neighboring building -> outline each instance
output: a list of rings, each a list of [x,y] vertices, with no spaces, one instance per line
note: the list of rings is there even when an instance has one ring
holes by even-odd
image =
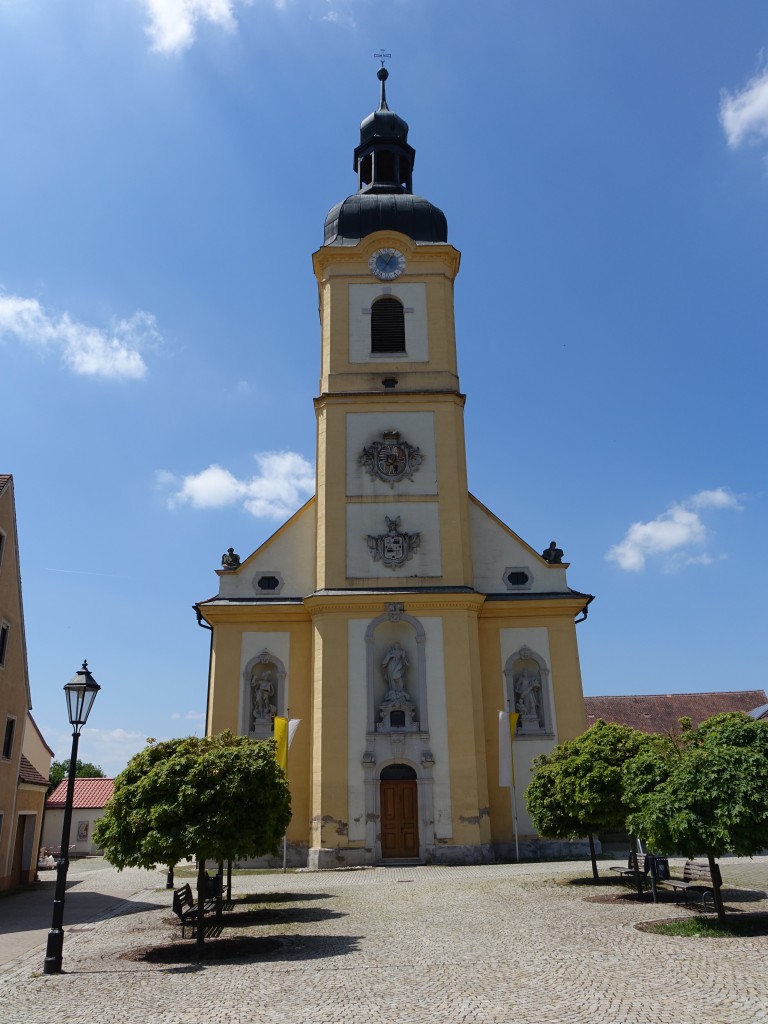
[[[94,825],[102,815],[106,804],[113,794],[114,786],[114,779],[97,778],[75,778],[70,838],[70,856],[83,856],[97,854],[101,852],[92,839]],[[45,804],[46,814],[43,832],[43,847],[47,849],[58,849],[61,843],[62,830],[68,780],[64,779],[51,794]]]
[[[39,757],[37,728],[31,720],[29,746],[31,757],[26,755],[28,714],[31,707],[26,651],[13,481],[10,475],[0,475],[0,727],[2,739],[0,754],[0,890],[35,881],[47,778],[44,755]]]
[[[526,779],[532,758],[585,731],[585,721],[575,623],[584,619],[591,596],[569,588],[561,550],[552,541],[541,556],[467,491],[462,391],[457,372],[453,292],[461,254],[447,243],[446,217],[433,204],[411,192],[414,151],[407,141],[408,125],[387,107],[381,69],[381,105],[363,121],[355,157],[359,191],[332,209],[325,222],[325,243],[314,255],[321,329],[321,375],[317,414],[317,494],[243,563],[231,549],[223,558],[218,595],[196,606],[200,622],[213,628],[206,732],[233,731],[259,738],[269,736],[274,713],[301,719],[288,766],[294,814],[288,833],[290,862],[318,867],[406,860],[466,864],[514,851],[510,791],[498,788],[499,711],[514,705],[522,713],[513,751],[518,779]],[[517,801],[521,850],[530,854],[540,845],[519,792]],[[508,460],[501,433],[495,443],[500,473]]]
[[[723,712],[740,711],[762,718],[768,699],[764,690],[747,690],[680,694],[585,697],[584,704],[588,727],[599,719],[624,725],[649,733],[672,733],[680,730],[680,718],[689,717],[694,728],[709,717]]]
[[[54,753],[48,745],[39,729],[31,713],[27,717],[27,721],[22,752],[35,769],[46,781],[46,789],[49,784],[50,768]]]

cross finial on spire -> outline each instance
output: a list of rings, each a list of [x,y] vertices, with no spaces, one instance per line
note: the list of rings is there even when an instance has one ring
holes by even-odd
[[[381,84],[379,111],[385,111],[389,110],[386,100],[385,83],[389,75],[387,70],[384,65],[386,59],[391,57],[391,54],[387,53],[383,46],[380,53],[374,54],[374,58],[381,60],[381,66],[377,73],[377,76]]]

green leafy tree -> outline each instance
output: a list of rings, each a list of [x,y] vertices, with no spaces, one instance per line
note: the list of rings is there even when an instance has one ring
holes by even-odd
[[[134,756],[115,781],[114,793],[94,831],[94,841],[103,848],[107,859],[120,869],[130,866],[150,868],[158,863],[173,865],[189,856],[198,859],[198,901],[200,917],[196,931],[198,946],[204,942],[203,907],[205,896],[205,861],[247,858],[275,852],[290,820],[290,796],[286,779],[274,756],[275,744],[271,740],[262,742],[225,732],[211,737],[191,737],[160,742],[150,741],[146,748]]]
[[[49,776],[49,784],[48,795],[52,792],[61,781],[68,778],[70,765],[70,759],[69,758],[59,761],[54,760],[51,765]],[[89,762],[84,762],[79,759],[76,759],[75,778],[105,778],[105,773],[101,767]]]
[[[599,720],[585,732],[572,740],[556,746],[550,754],[537,757],[533,763],[534,776],[525,793],[526,804],[535,828],[543,836],[559,839],[571,839],[589,836],[593,878],[598,878],[593,834],[600,832],[624,829],[628,809],[625,801],[622,782],[622,771],[625,764],[643,749],[655,742],[656,738],[629,727]]]
[[[680,735],[644,750],[624,768],[625,796],[632,809],[627,821],[630,829],[656,851],[668,855],[680,853],[689,858],[703,854],[707,856],[712,874],[715,904],[719,920],[724,923],[725,915],[715,858],[730,853],[749,857],[768,847],[768,722],[756,720],[740,711],[713,716],[693,730],[686,721]]]

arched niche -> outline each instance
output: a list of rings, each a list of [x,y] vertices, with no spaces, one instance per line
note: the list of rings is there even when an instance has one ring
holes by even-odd
[[[420,621],[404,612],[401,604],[390,604],[384,614],[371,621],[365,633],[367,690],[367,732],[398,732],[418,729],[422,732],[428,731],[428,714],[426,688],[425,631]],[[404,660],[401,664],[401,683],[397,682],[392,673],[398,671],[397,660],[391,656],[396,645],[404,653]],[[406,691],[409,701],[397,701],[397,685]],[[391,715],[396,713],[395,721],[400,721],[398,712],[402,712],[403,725],[393,724]]]
[[[398,761],[386,765],[380,770],[379,777],[381,781],[416,781],[418,777],[416,769],[411,765]]]
[[[548,667],[545,660],[537,653],[524,645],[507,658],[504,669],[505,681],[505,695],[508,707],[520,715],[517,730],[519,734],[539,735],[552,733],[551,693]]]
[[[268,738],[272,735],[274,715],[285,715],[285,682],[286,672],[282,660],[265,648],[246,663],[242,678],[241,725],[242,733],[258,739]]]

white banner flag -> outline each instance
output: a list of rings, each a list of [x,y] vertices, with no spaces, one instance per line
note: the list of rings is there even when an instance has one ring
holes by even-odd
[[[512,748],[509,713],[500,711],[499,716],[499,787],[510,788],[513,783],[512,752]]]

